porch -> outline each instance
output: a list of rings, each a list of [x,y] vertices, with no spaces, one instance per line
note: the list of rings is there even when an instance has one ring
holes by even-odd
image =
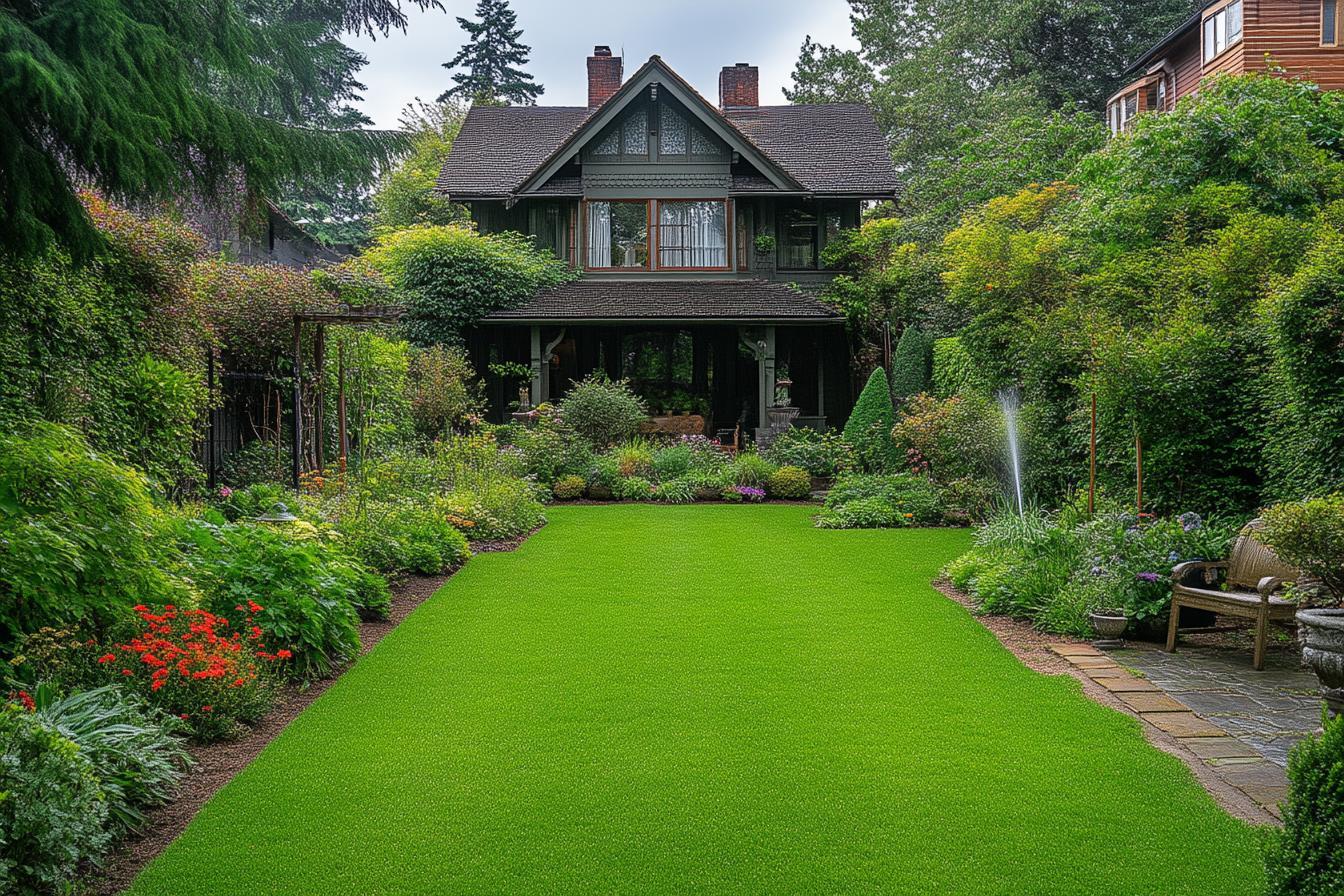
[[[786,375],[792,380],[792,404],[801,410],[797,423],[821,429],[844,423],[852,403],[847,344],[840,318],[822,303],[785,285],[760,281],[600,281],[586,280],[545,292],[525,307],[488,316],[469,342],[474,365],[483,372],[500,360],[529,365],[533,403],[561,400],[573,384],[600,370],[613,379],[628,379],[654,415],[699,414],[706,418],[706,435],[741,424],[744,435],[753,435],[774,402],[775,382]],[[488,377],[491,418],[503,420],[517,394],[496,377]]]

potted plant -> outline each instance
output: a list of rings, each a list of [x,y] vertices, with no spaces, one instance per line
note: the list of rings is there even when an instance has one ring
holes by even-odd
[[[780,366],[777,371],[775,386],[774,403],[776,407],[789,407],[791,399],[790,391],[793,383],[789,376],[787,366]]]
[[[777,244],[774,235],[767,233],[762,233],[756,236],[754,243],[756,251],[758,255],[767,256],[774,252]]]
[[[1093,643],[1095,647],[1102,649],[1112,649],[1124,646],[1123,636],[1128,626],[1129,620],[1124,610],[1120,609],[1101,608],[1090,612],[1089,617],[1095,636]]]
[[[1344,492],[1327,496],[1278,504],[1264,511],[1260,538],[1284,562],[1302,571],[1305,581],[1296,583],[1294,590],[1324,606],[1304,607],[1295,614],[1304,663],[1314,671],[1321,683],[1323,696],[1332,714],[1344,714],[1344,610],[1339,606],[1344,597]]]

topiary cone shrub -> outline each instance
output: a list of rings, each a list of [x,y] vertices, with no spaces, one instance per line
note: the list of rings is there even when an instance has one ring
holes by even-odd
[[[1266,857],[1266,893],[1270,896],[1335,896],[1344,892],[1344,717],[1326,720],[1323,735],[1302,741],[1292,752],[1288,768],[1291,789],[1284,810],[1284,828],[1271,834]]]
[[[859,397],[844,429],[844,440],[853,447],[858,463],[868,472],[893,472],[899,470],[901,466],[891,434],[895,421],[889,383],[884,369],[880,367],[873,371]]]

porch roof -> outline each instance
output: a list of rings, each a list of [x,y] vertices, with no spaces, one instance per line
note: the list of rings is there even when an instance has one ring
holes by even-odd
[[[592,323],[597,324],[632,323],[712,323],[841,324],[844,320],[837,312],[814,297],[783,283],[748,279],[710,280],[651,280],[587,278],[546,290],[516,308],[494,312],[481,319],[484,324]]]

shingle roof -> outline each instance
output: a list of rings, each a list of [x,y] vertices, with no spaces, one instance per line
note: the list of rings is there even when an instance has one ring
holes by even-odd
[[[812,192],[827,194],[892,195],[900,186],[883,136],[870,109],[863,104],[825,104],[733,108],[725,111],[726,117],[768,156]]]
[[[843,317],[819,300],[784,283],[759,280],[650,280],[586,278],[541,292],[517,308],[492,313],[483,318],[484,323],[587,321],[591,322],[640,321],[724,321],[842,323]]]
[[[771,160],[810,191],[830,195],[886,196],[895,194],[900,186],[884,139],[869,108],[860,104],[831,104],[727,109],[726,119]],[[504,106],[471,108],[439,177],[436,188],[457,198],[506,198],[572,137],[593,112],[583,107]]]
[[[591,111],[586,107],[474,106],[468,112],[436,184],[438,189],[456,197],[504,197],[544,161],[557,148],[586,121]]]

